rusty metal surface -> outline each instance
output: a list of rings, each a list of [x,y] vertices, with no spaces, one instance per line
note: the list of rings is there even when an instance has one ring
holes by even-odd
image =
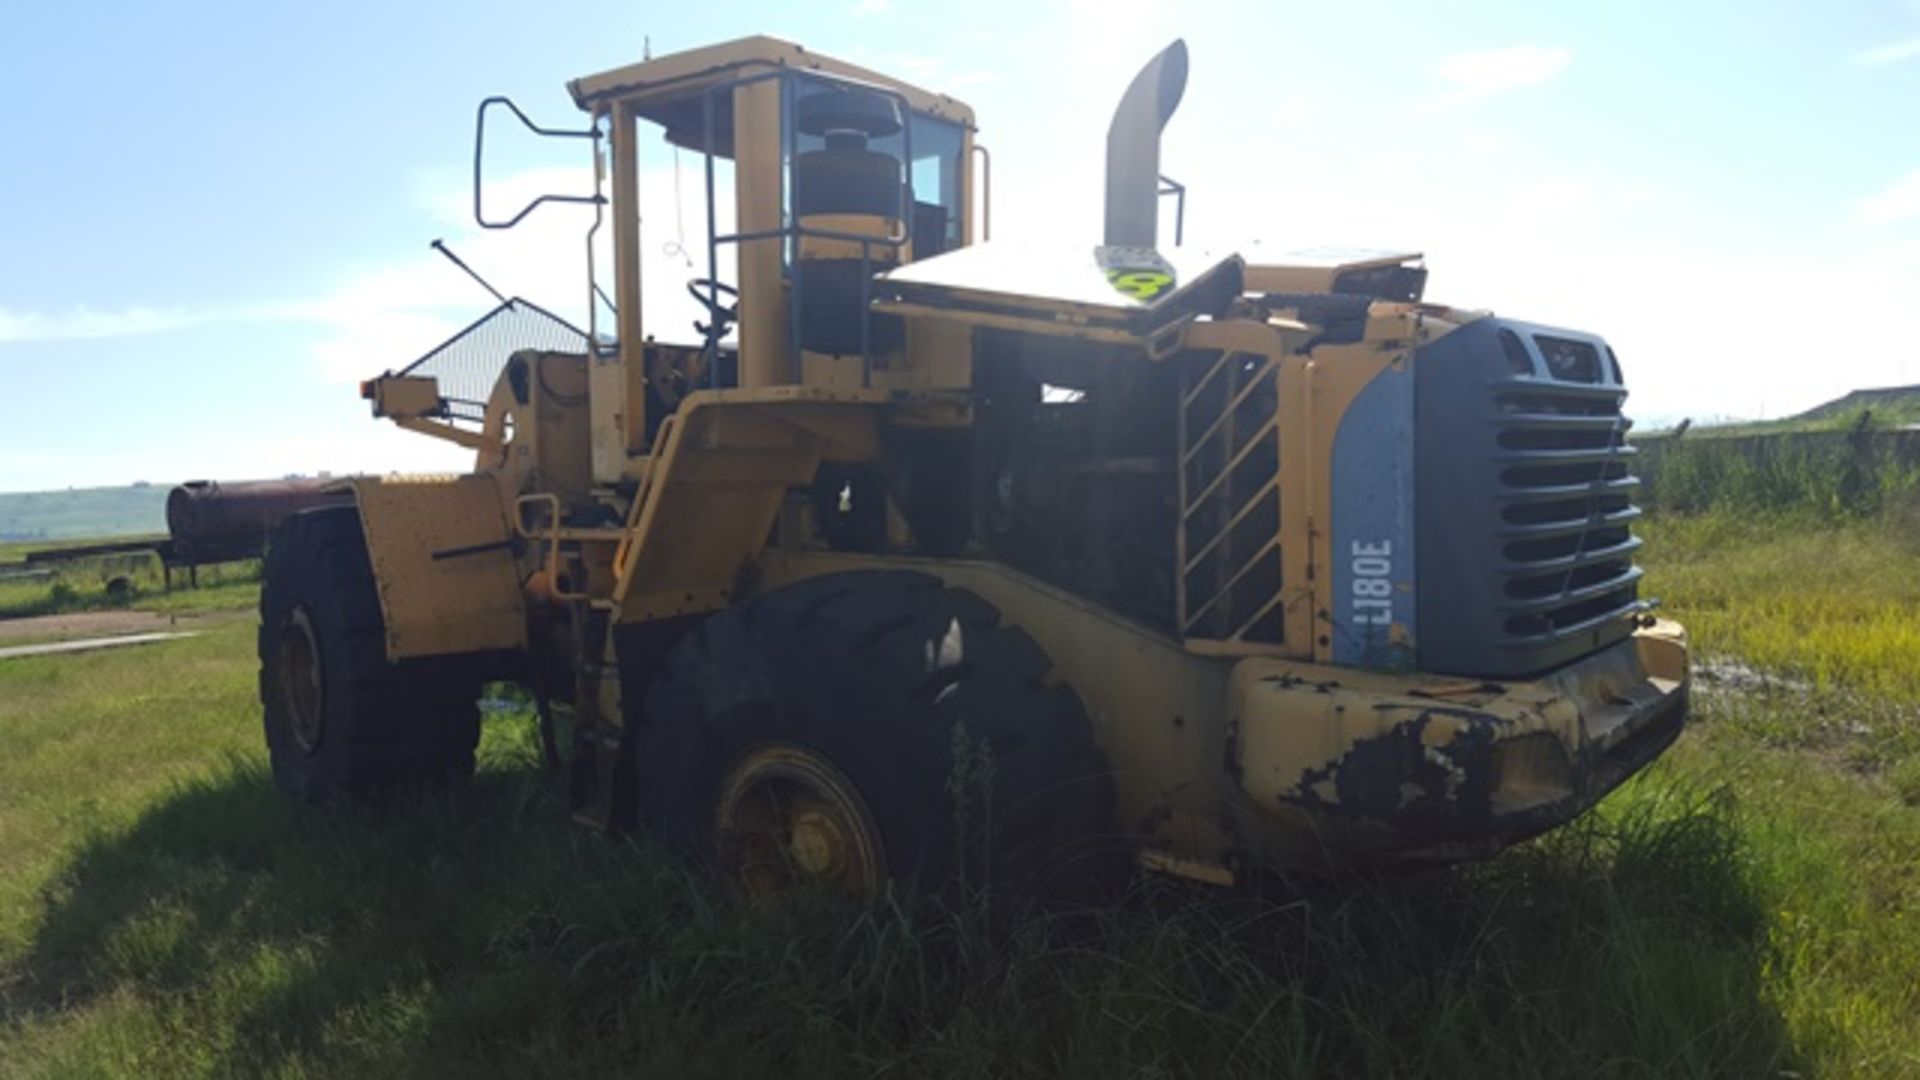
[[[1598,800],[1662,751],[1684,725],[1689,682],[1683,633],[1675,623],[1655,622],[1629,640],[1533,682],[1423,684],[1418,677],[1395,677],[1258,659],[1243,661],[1236,669],[1234,707],[1241,781],[1254,801],[1272,813],[1295,808],[1348,828],[1342,848],[1358,855],[1369,849],[1397,857],[1485,855],[1568,820]]]
[[[287,516],[302,509],[350,503],[352,493],[339,489],[338,480],[304,478],[279,480],[226,482],[205,480],[187,482],[174,488],[167,499],[166,515],[173,546],[171,562],[193,564],[259,556],[269,536]]]

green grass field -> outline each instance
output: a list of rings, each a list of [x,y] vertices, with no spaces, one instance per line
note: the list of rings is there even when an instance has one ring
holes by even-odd
[[[570,825],[556,786],[541,773],[526,714],[491,715],[473,789],[382,813],[320,815],[287,806],[264,773],[249,621],[236,619],[198,638],[133,650],[0,663],[0,1076],[80,1075],[1213,1076],[1920,1076],[1920,753],[1916,753],[1920,552],[1874,524],[1751,526],[1681,520],[1650,525],[1649,590],[1695,627],[1697,647],[1744,687],[1700,696],[1694,726],[1667,756],[1577,824],[1484,864],[1413,876],[1297,883],[1254,898],[1152,884],[1115,909],[1000,922],[886,906],[856,911],[824,902],[770,912],[737,911],[638,839],[608,838]],[[233,583],[224,602],[244,603],[250,583]]]
[[[133,607],[139,609],[181,613],[252,606],[257,595],[260,567],[258,559],[199,567],[199,587],[190,587],[186,570],[175,571],[173,590],[167,590],[159,560],[148,553],[99,557],[53,564],[49,576],[26,579],[0,578],[0,619]]]

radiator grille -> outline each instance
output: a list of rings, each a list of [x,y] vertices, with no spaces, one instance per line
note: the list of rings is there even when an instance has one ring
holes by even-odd
[[[1467,324],[1422,347],[1415,356],[1416,390],[1419,659],[1426,670],[1486,678],[1531,678],[1631,635],[1641,573],[1635,565],[1635,450],[1626,442],[1625,389],[1613,351],[1596,335],[1488,317]]]
[[[1631,502],[1638,482],[1631,469],[1634,449],[1624,441],[1630,422],[1620,413],[1626,392],[1617,386],[1572,385],[1517,378],[1494,383],[1494,467],[1500,549],[1495,566],[1504,586],[1495,601],[1510,645],[1544,644],[1634,609],[1640,572],[1631,559],[1640,542],[1628,528],[1640,512]],[[1598,380],[1596,365],[1579,373]]]

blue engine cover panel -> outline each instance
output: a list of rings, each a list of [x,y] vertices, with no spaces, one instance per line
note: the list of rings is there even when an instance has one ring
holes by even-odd
[[[1405,357],[1368,382],[1342,416],[1335,435],[1331,466],[1331,504],[1332,608],[1330,612],[1332,660],[1337,664],[1387,670],[1407,670],[1415,666],[1415,553],[1414,376]]]

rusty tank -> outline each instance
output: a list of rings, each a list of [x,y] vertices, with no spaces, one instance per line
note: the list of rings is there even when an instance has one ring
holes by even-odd
[[[295,478],[278,480],[224,482],[211,480],[188,481],[172,489],[167,500],[166,516],[175,562],[190,565],[260,556],[267,538],[289,515],[308,508],[352,504],[351,491],[339,490],[339,481],[329,478]]]

